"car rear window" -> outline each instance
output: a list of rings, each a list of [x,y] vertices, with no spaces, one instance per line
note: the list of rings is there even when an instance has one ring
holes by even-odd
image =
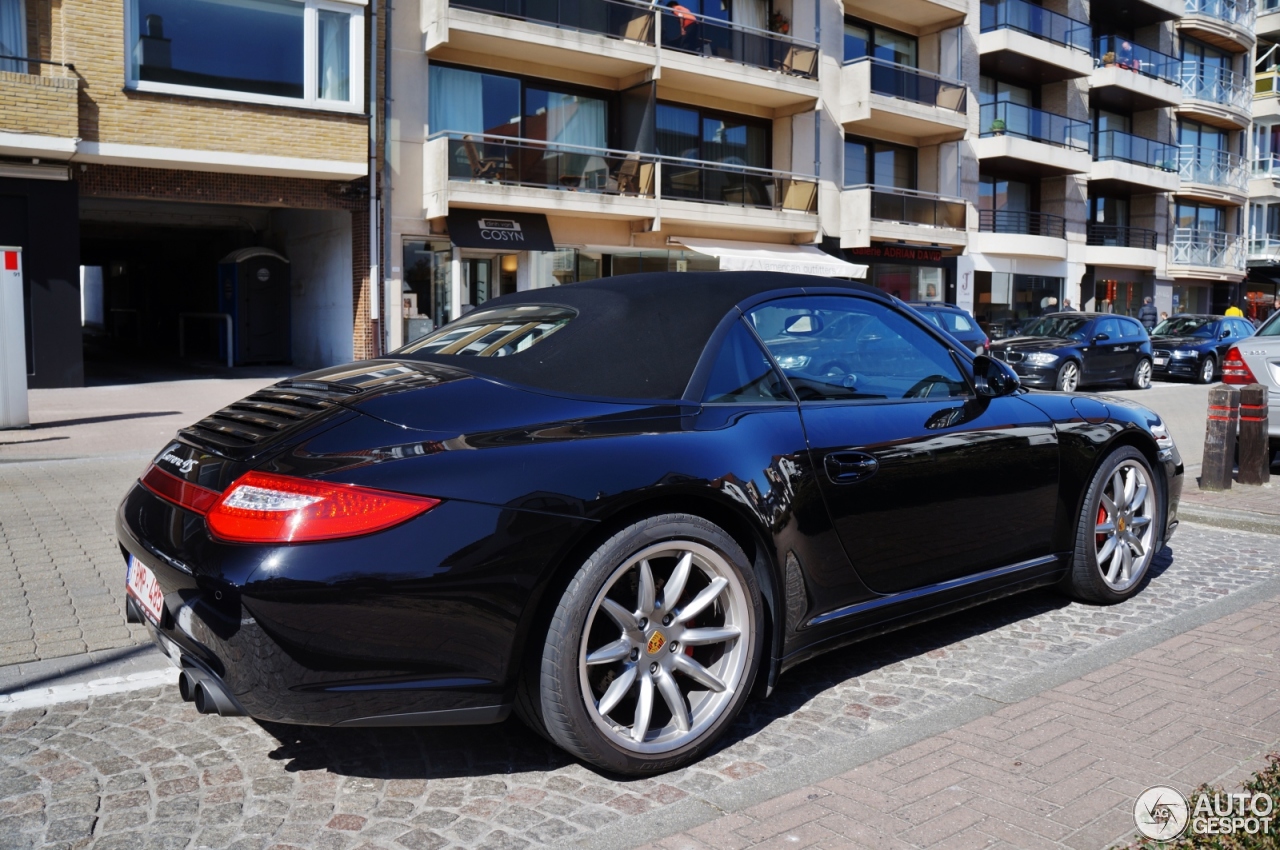
[[[490,357],[502,357],[515,355],[527,350],[566,326],[577,315],[577,311],[563,306],[523,305],[496,309],[478,310],[406,346],[401,353]]]

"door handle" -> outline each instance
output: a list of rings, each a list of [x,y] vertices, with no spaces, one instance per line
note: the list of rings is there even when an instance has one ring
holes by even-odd
[[[860,452],[832,452],[825,457],[824,466],[828,477],[833,483],[842,484],[851,483],[868,478],[877,471],[879,464],[877,459],[871,455]]]

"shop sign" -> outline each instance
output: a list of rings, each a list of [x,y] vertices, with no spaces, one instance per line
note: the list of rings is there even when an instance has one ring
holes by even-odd
[[[885,245],[872,245],[870,246],[847,249],[848,254],[856,257],[870,259],[939,262],[943,259],[943,251],[939,249],[907,246]]]
[[[455,209],[450,211],[447,217],[450,238],[454,245],[461,248],[480,248],[522,251],[554,251],[555,247],[546,216],[542,214],[502,212],[466,209]]]

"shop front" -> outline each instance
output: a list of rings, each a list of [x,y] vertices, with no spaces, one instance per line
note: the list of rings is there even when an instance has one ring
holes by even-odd
[[[1119,314],[1136,317],[1146,297],[1154,297],[1154,282],[1151,274],[1132,269],[1105,267],[1089,267],[1082,284],[1082,292],[1086,297],[1082,308],[1088,311]]]
[[[1171,316],[1181,313],[1192,314],[1207,314],[1212,312],[1213,294],[1213,286],[1208,283],[1201,284],[1182,280],[1174,283],[1172,287],[1172,303]]]
[[[905,301],[926,301],[956,304],[956,256],[946,256],[943,250],[923,247],[873,243],[869,246],[844,250],[844,256],[852,262],[865,263],[868,269],[865,281]]]
[[[980,325],[991,339],[1000,339],[1015,335],[1032,320],[1061,309],[1064,287],[1064,278],[997,271],[977,270],[974,281],[975,297],[974,314]]]
[[[1251,278],[1245,281],[1244,286],[1245,294],[1241,307],[1246,317],[1258,324],[1264,321],[1280,308],[1280,291],[1275,280],[1259,276],[1257,279]]]

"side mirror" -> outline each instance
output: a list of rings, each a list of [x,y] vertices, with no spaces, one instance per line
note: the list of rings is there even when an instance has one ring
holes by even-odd
[[[976,392],[980,397],[993,398],[1010,395],[1021,388],[1020,379],[1010,366],[987,355],[977,355],[973,362]]]
[[[788,317],[784,323],[784,332],[793,335],[807,335],[819,333],[823,328],[823,322],[821,317],[817,315],[803,314]]]
[[[1094,343],[1098,342],[1107,341],[1111,338],[1107,333],[1099,333],[1094,336]]]
[[[1223,339],[1227,338],[1231,335],[1231,331],[1228,329],[1223,329],[1220,333],[1218,338]]]

